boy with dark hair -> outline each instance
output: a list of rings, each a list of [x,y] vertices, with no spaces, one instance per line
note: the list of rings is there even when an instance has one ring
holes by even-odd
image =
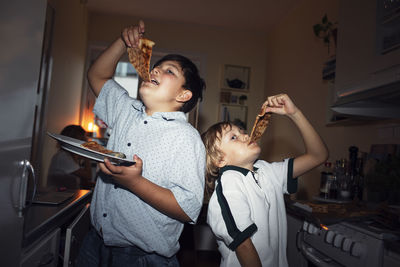
[[[107,159],[99,165],[102,171],[96,185],[91,206],[91,216],[94,229],[86,237],[79,258],[79,266],[134,266],[179,266],[176,256],[179,246],[178,240],[185,222],[195,223],[202,207],[204,187],[205,150],[199,134],[186,120],[185,112],[189,112],[201,97],[204,84],[195,65],[188,59],[179,55],[168,55],[157,62],[151,72],[151,81],[141,83],[139,91],[140,101],[129,97],[126,91],[112,79],[117,64],[120,58],[126,51],[126,47],[135,47],[144,32],[144,24],[141,20],[139,25],[125,28],[121,36],[101,54],[88,71],[88,80],[93,90],[98,97],[93,112],[113,130],[106,148],[126,154],[129,158],[133,157],[136,164],[129,167],[112,165]]]
[[[215,190],[210,199],[208,209],[207,221],[216,237],[221,255],[221,266],[225,267],[238,266],[253,266],[284,267],[288,265],[286,257],[286,238],[287,232],[286,214],[283,193],[293,193],[297,187],[297,177],[327,160],[328,152],[324,143],[306,118],[286,94],[268,97],[263,106],[265,111],[288,116],[298,128],[303,138],[306,149],[305,153],[293,159],[285,159],[284,161],[271,163],[258,159],[261,149],[256,142],[250,140],[249,136],[237,126],[229,122],[218,123],[210,127],[202,136],[207,151],[207,176],[216,178]]]

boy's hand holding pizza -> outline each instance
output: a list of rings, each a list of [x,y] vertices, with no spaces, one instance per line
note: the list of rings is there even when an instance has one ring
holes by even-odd
[[[137,47],[139,44],[139,40],[143,35],[145,32],[145,28],[144,21],[140,20],[138,25],[133,26],[129,26],[123,29],[122,34],[121,32],[121,37],[127,47]]]
[[[264,102],[263,107],[265,111],[282,115],[289,115],[287,116],[294,115],[298,110],[298,109],[294,104],[287,94],[278,94],[280,95],[271,96]]]

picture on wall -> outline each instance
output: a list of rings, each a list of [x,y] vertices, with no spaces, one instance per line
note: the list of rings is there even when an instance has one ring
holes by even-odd
[[[239,91],[246,92],[249,90],[250,74],[250,69],[251,68],[247,67],[232,65],[224,65],[223,70],[221,85],[223,89],[235,90]]]
[[[247,130],[247,106],[233,105],[224,104],[220,104],[219,113],[219,120],[222,121],[229,121],[234,123],[240,127]]]

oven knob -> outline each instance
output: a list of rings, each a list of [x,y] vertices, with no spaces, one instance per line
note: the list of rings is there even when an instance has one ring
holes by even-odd
[[[328,230],[325,236],[325,242],[329,244],[332,244],[335,234],[336,233],[330,230]]]
[[[351,246],[353,242],[351,239],[347,238],[345,238],[343,242],[342,249],[343,251],[348,252],[350,251],[351,247]]]
[[[309,224],[307,221],[304,221],[303,226],[303,231],[307,232]]]
[[[308,229],[308,233],[311,234],[317,234],[318,232],[318,228],[312,224],[309,224]]]
[[[341,234],[337,234],[334,239],[334,243],[333,243],[335,247],[340,248],[342,246],[342,242],[344,238],[345,237]]]
[[[356,242],[354,243],[353,244],[353,245],[351,249],[351,255],[356,257],[360,257],[363,254],[364,250],[364,249],[361,243]]]

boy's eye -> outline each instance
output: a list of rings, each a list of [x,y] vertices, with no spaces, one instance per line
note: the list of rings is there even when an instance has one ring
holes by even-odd
[[[174,73],[172,70],[168,69],[167,68],[167,73],[171,74],[175,74]]]
[[[232,135],[231,139],[234,140],[238,139],[237,138],[237,136],[236,135]]]

